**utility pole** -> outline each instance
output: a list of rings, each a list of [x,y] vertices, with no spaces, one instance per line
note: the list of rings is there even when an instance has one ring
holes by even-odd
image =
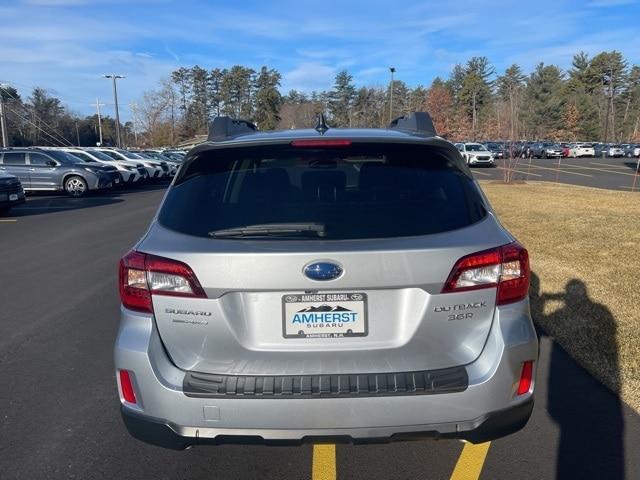
[[[137,132],[137,103],[133,101],[130,105],[133,115],[133,129],[135,146],[137,147],[138,145]]]
[[[113,85],[113,91],[115,106],[116,135],[116,139],[117,147],[120,148],[121,146],[120,125],[119,116],[118,98],[117,95],[117,88],[116,83],[117,79],[122,79],[126,77],[119,75],[113,74],[111,75],[103,75],[104,78],[112,79]]]
[[[95,104],[97,111],[98,126],[99,134],[99,143],[101,147],[103,143],[103,138],[101,122],[101,118],[100,107],[105,105],[100,103],[98,98],[96,98],[96,102]]]
[[[396,70],[394,66],[389,68],[391,76],[390,87],[390,102],[389,117],[389,121],[390,123],[393,119],[393,101],[394,79],[394,74]]]
[[[1,91],[0,94],[0,124],[3,148],[7,148],[8,146],[7,124],[5,116],[4,105],[4,98]]]
[[[80,147],[80,141],[79,132],[78,123],[76,120],[75,125],[76,132],[77,138],[77,146]]]

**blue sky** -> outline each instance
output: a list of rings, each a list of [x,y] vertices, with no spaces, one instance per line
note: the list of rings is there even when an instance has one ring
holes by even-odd
[[[110,82],[99,77],[105,73],[118,73],[127,77],[118,84],[122,118],[131,118],[129,104],[141,97],[143,91],[154,87],[175,68],[197,64],[209,68],[241,64],[257,68],[265,64],[281,71],[283,92],[293,88],[306,91],[330,88],[336,72],[346,68],[360,85],[384,85],[388,80],[388,65],[397,67],[396,77],[412,85],[429,84],[435,76],[447,76],[453,65],[476,55],[487,55],[499,72],[512,63],[519,63],[528,73],[540,60],[569,68],[573,54],[580,50],[590,53],[619,49],[631,63],[640,64],[640,2],[636,0],[537,1],[453,0],[442,2],[371,0],[364,2],[331,1],[246,1],[92,0],[0,0],[0,81],[12,84],[25,96],[32,86],[42,86],[61,98],[76,113],[89,114],[97,96],[106,104],[105,113],[113,113]]]

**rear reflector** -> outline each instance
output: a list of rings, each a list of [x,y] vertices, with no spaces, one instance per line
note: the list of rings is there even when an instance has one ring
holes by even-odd
[[[125,370],[119,370],[120,383],[122,396],[124,400],[130,403],[137,404],[136,398],[131,380],[129,371]]]
[[[517,391],[517,395],[523,395],[529,392],[531,387],[533,374],[533,361],[527,361],[523,363],[522,368],[521,374]]]
[[[201,298],[207,297],[194,273],[188,265],[178,261],[135,251],[131,251],[121,259],[119,269],[119,288],[122,305],[129,309],[153,314],[152,295],[158,295]]]
[[[494,249],[479,252],[463,257],[457,261],[444,285],[442,293],[456,292],[497,287],[497,304],[502,305],[515,302],[524,299],[528,293],[530,272],[527,250],[518,243],[514,242]]]
[[[344,147],[351,146],[352,143],[351,140],[343,139],[318,139],[316,140],[295,140],[291,142],[291,146],[301,148],[321,148]]]

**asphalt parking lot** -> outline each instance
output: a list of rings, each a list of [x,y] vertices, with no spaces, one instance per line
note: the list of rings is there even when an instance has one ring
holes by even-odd
[[[640,190],[640,173],[636,179],[637,158],[598,158],[584,157],[582,158],[543,159],[519,159],[512,161],[510,167],[502,160],[498,159],[495,168],[474,167],[472,170],[476,178],[480,180],[503,180],[506,169],[511,168],[514,179],[529,181],[548,181],[615,190],[630,191],[635,181],[635,191]]]
[[[0,275],[0,413],[0,479],[116,478],[203,479],[262,478],[304,479],[309,478],[399,479],[483,478],[488,479],[638,478],[640,467],[640,418],[575,363],[550,339],[543,336],[534,414],[526,428],[519,433],[483,446],[468,446],[456,441],[425,441],[363,446],[342,445],[289,447],[239,446],[203,447],[177,453],[144,445],[129,437],[120,419],[111,351],[119,322],[119,303],[116,285],[117,261],[144,232],[164,192],[163,186],[150,186],[140,190],[74,199],[58,196],[31,196],[27,203],[0,220],[0,247],[3,253]],[[605,188],[630,187],[633,170],[618,159],[590,175],[594,162],[610,162],[592,159],[567,160],[582,167],[562,167],[560,181]],[[545,173],[554,160],[534,160],[531,171],[537,180],[555,180],[555,172]],[[501,169],[473,169],[478,178],[501,177]]]

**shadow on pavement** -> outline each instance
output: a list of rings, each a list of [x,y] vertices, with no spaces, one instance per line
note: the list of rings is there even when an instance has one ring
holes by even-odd
[[[118,188],[105,191],[93,192],[82,198],[75,198],[56,192],[44,192],[32,193],[28,195],[26,203],[17,206],[11,209],[8,214],[0,216],[0,218],[15,218],[46,214],[62,211],[90,208],[120,203],[124,201],[127,194],[141,192],[163,190],[168,187],[168,183],[158,183],[145,185]]]
[[[567,359],[568,354],[554,341],[550,364],[547,406],[550,415],[560,430],[556,470],[556,479],[623,479],[625,475],[624,440],[624,425],[621,401],[617,395],[605,388],[591,375],[575,375],[575,364]],[[593,332],[598,334],[598,342],[603,352],[609,352],[606,357],[611,363],[612,351],[615,365],[609,365],[609,372],[613,371],[616,375],[614,384],[619,385],[619,370],[617,353],[616,322],[608,308],[591,300],[584,282],[574,278],[568,282],[563,293],[553,294],[540,294],[540,278],[532,272],[530,297],[532,314],[537,323],[545,325],[565,323],[587,311],[591,312],[589,317],[596,321]],[[563,307],[547,315],[543,312],[547,301],[562,301]]]
[[[636,160],[632,160],[634,161],[624,161],[624,165],[628,167],[634,171],[635,172],[638,168],[638,161]],[[640,173],[640,170],[637,171]]]

